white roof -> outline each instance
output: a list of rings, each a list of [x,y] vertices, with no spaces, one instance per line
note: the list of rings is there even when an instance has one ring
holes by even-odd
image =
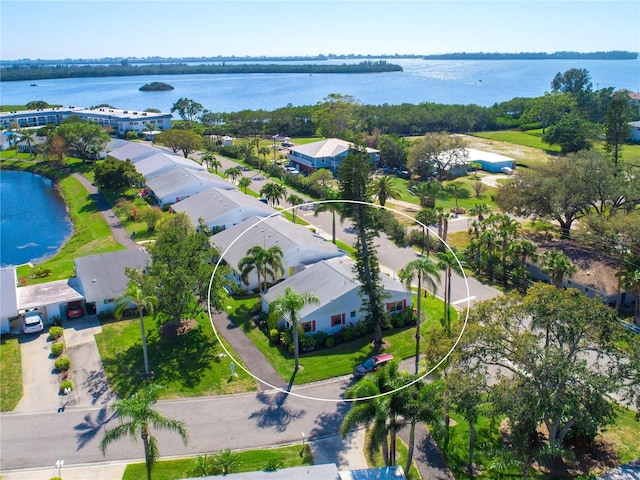
[[[294,224],[280,215],[264,218],[255,216],[214,235],[210,239],[211,244],[219,248],[224,255],[224,259],[227,263],[235,268],[240,260],[246,256],[246,252],[252,247],[258,245],[268,249],[276,245],[281,247],[286,255],[287,251],[298,248],[301,257],[298,259],[300,264],[308,264],[323,258],[329,258],[345,254],[340,249],[330,242],[302,226]]]
[[[148,188],[152,190],[156,197],[160,199],[162,203],[166,203],[163,199],[175,197],[182,197],[195,195],[211,187],[216,187],[228,190],[237,188],[227,181],[206,171],[199,171],[179,166],[146,181]]]
[[[18,315],[17,293],[16,292],[17,284],[16,267],[0,268],[0,319],[9,318]]]
[[[337,138],[332,138],[290,148],[290,150],[314,158],[318,158],[335,157],[345,152],[354,144]],[[370,148],[366,148],[367,153],[377,153],[380,151]]]
[[[245,194],[237,190],[225,190],[215,187],[211,187],[199,193],[172,205],[171,208],[176,212],[186,212],[191,219],[194,225],[198,225],[198,219],[201,218],[208,224],[217,217],[232,212],[237,216],[237,220],[233,223],[238,223],[256,215],[266,217],[278,211],[260,201],[256,198]]]
[[[515,162],[514,158],[507,157],[499,154],[488,152],[483,151],[471,148],[466,148],[468,156],[466,160],[467,163],[482,161],[488,163],[500,163],[509,161],[511,162]]]
[[[119,160],[125,160],[129,159],[133,164],[143,159],[161,152],[167,152],[147,145],[135,142],[127,142],[126,144],[108,152],[108,155]]]
[[[196,170],[205,170],[205,167],[192,160],[179,155],[174,155],[164,151],[160,151],[135,163],[135,167],[138,172],[146,178],[162,170],[165,170],[172,167],[179,166]]]

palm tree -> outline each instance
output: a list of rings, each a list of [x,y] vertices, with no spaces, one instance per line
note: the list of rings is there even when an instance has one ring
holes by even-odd
[[[274,245],[268,249],[258,246],[251,247],[247,252],[247,256],[243,257],[238,263],[238,267],[240,271],[240,277],[244,283],[248,285],[248,276],[255,269],[258,277],[258,287],[260,291],[265,291],[267,287],[268,276],[271,276],[274,282],[278,276],[284,274],[284,265],[282,259],[284,252],[280,246]]]
[[[410,424],[408,451],[405,467],[405,472],[409,472],[412,463],[415,446],[415,428],[418,422],[423,422],[432,425],[437,424],[440,420],[442,416],[442,384],[438,382],[416,382],[407,388],[407,400],[403,405],[402,413],[405,423]]]
[[[415,368],[415,373],[417,376],[419,369],[420,338],[420,328],[422,316],[422,312],[421,308],[422,302],[422,279],[435,291],[437,287],[435,278],[440,283],[439,271],[441,270],[432,260],[427,257],[421,257],[407,263],[399,272],[399,277],[408,290],[411,291],[411,285],[417,274],[418,289],[417,300],[418,303],[417,308],[416,341]]]
[[[445,302],[444,307],[443,325],[446,335],[450,337],[451,331],[451,278],[453,269],[459,268],[459,259],[457,259],[453,251],[447,249],[437,254],[438,261],[438,267],[446,272],[446,279],[444,297]],[[464,268],[464,264],[460,263]]]
[[[421,182],[417,184],[410,185],[408,188],[409,192],[418,197],[421,208],[435,208],[436,199],[442,194],[442,185],[438,182],[428,181],[426,182]]]
[[[542,272],[546,273],[550,276],[552,284],[557,287],[560,287],[565,276],[572,277],[577,272],[577,268],[563,252],[553,249],[555,250],[548,250],[541,255],[541,266]]]
[[[446,191],[454,197],[455,201],[455,206],[456,212],[457,214],[459,209],[458,200],[461,198],[467,198],[471,195],[469,191],[460,181],[455,181],[446,186]]]
[[[239,167],[231,167],[224,171],[224,174],[231,178],[232,182],[235,183],[236,179],[242,175],[242,173]]]
[[[213,456],[212,465],[215,472],[224,476],[238,471],[241,464],[239,454],[228,449],[222,449],[220,452]]]
[[[519,277],[519,282],[524,282],[525,278],[525,266],[528,259],[535,261],[537,260],[537,246],[533,243],[527,240],[519,240],[511,243],[509,246],[508,253],[515,259],[517,267],[516,270]]]
[[[138,435],[142,438],[144,449],[147,476],[147,480],[151,480],[151,472],[153,465],[159,456],[157,439],[151,433],[151,427],[178,433],[186,446],[188,440],[188,436],[184,422],[163,416],[160,412],[151,407],[158,401],[159,391],[162,387],[156,384],[148,384],[131,397],[117,400],[112,404],[111,409],[117,414],[119,425],[106,432],[100,443],[101,452],[104,456],[108,446],[118,440],[126,436],[136,439]]]
[[[116,300],[115,313],[116,319],[120,320],[125,310],[134,304],[138,312],[140,320],[142,342],[145,372],[145,376],[149,379],[150,373],[147,348],[147,343],[143,312],[146,311],[155,316],[155,311],[158,307],[158,298],[154,296],[145,294],[140,286],[130,280],[127,288],[123,295]]]
[[[202,153],[201,160],[204,164],[206,169],[212,168],[211,165],[211,161],[216,158],[212,152],[207,152],[203,154]]]
[[[385,206],[387,199],[400,200],[401,195],[395,184],[393,177],[389,176],[382,176],[375,179],[371,185],[371,195],[377,198],[381,206]]]
[[[238,186],[243,189],[243,191],[246,195],[247,191],[247,188],[251,185],[252,181],[251,178],[243,176],[238,182]]]
[[[299,322],[299,312],[307,305],[316,304],[320,303],[318,297],[309,292],[299,293],[290,287],[286,287],[284,294],[275,298],[269,306],[272,313],[276,317],[287,317],[292,328],[294,351],[294,372],[297,372],[299,368],[299,352],[298,331],[300,327]]]
[[[282,185],[274,182],[270,182],[265,184],[260,191],[260,195],[265,198],[274,207],[279,204],[280,200],[285,198],[287,194],[286,188]]]
[[[220,160],[215,157],[212,158],[212,159],[208,161],[208,168],[214,168],[216,174],[218,174],[218,168],[222,166]]]
[[[295,224],[296,222],[296,217],[298,208],[297,207],[302,204],[305,203],[305,200],[299,196],[295,194],[290,194],[287,198],[287,202],[293,207],[292,210],[293,223]]]
[[[340,201],[340,194],[334,190],[328,189],[327,188],[325,201],[317,204],[313,215],[316,216],[320,213],[326,211],[330,211],[332,215],[332,243],[336,244],[336,213],[340,213],[340,219],[342,222],[343,218],[341,212],[342,204]]]
[[[495,250],[499,245],[497,233],[493,230],[484,230],[480,235],[478,240],[479,242],[479,246],[482,245],[486,247],[487,257],[487,262],[488,274],[490,282],[493,282],[494,271],[495,255]]]
[[[425,226],[421,226],[423,231],[422,254],[426,245],[427,251],[427,257],[430,253],[430,231],[428,227],[430,225],[434,225],[437,221],[437,215],[435,210],[430,208],[423,208],[417,212],[415,216],[415,220],[419,222]],[[426,231],[426,240],[425,242],[424,235]]]
[[[23,141],[27,146],[27,150],[28,148],[30,158],[35,156],[34,153],[31,148],[34,141],[34,135],[33,131],[26,129],[22,129],[18,131],[22,136],[22,137],[18,143],[22,143]]]
[[[451,217],[450,213],[446,212],[441,208],[435,209],[436,213],[436,221],[438,230],[438,234],[442,242],[446,242],[446,239],[448,231],[448,221]]]
[[[266,166],[266,156],[270,153],[271,153],[272,148],[271,150],[269,147],[263,146],[259,148],[258,162],[258,168],[260,171],[261,167],[260,162],[259,155],[262,155],[264,159],[265,164]]]

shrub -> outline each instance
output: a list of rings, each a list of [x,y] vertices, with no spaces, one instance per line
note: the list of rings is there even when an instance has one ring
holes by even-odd
[[[129,140],[134,140],[138,139],[138,133],[135,131],[134,131],[131,130],[126,132],[126,139]]]
[[[283,345],[288,347],[288,346],[292,345],[293,340],[293,336],[291,331],[289,330],[283,330],[280,334],[280,341]]]
[[[393,315],[393,322],[396,328],[400,328],[404,326],[405,322],[405,319],[403,315],[401,314],[397,314]]]
[[[59,316],[53,316],[50,320],[52,324],[53,325],[57,326],[61,326],[62,324],[62,322]]]
[[[62,327],[58,326],[51,326],[49,330],[49,335],[52,340],[56,340],[62,336],[64,331]]]
[[[51,275],[51,270],[52,269],[38,266],[33,268],[31,273],[33,278],[43,278],[48,276]]]
[[[54,343],[51,348],[51,352],[54,357],[57,357],[61,355],[64,350],[64,343],[62,342],[57,342],[59,343]]]
[[[64,394],[66,389],[70,389],[72,391],[74,390],[74,386],[73,382],[69,380],[64,380],[66,381],[61,382],[59,392],[61,393],[59,394]]]
[[[55,361],[54,365],[56,370],[62,372],[66,371],[70,369],[71,362],[69,358],[67,357],[60,357]]]
[[[271,329],[269,333],[269,337],[272,343],[277,343],[278,340],[280,336],[280,331],[279,333],[278,329]]]
[[[328,348],[331,348],[335,346],[335,338],[332,336],[328,336],[325,342],[325,346]]]
[[[267,460],[263,465],[262,467],[263,471],[268,472],[274,472],[278,470],[283,468],[282,463],[276,460]]]
[[[353,339],[354,335],[354,331],[353,327],[349,326],[344,331],[343,335],[343,339],[346,343],[347,342]]]

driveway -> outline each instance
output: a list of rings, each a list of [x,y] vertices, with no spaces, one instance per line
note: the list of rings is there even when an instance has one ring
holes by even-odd
[[[94,335],[102,330],[96,316],[85,317],[71,321],[65,325],[64,338],[66,349],[65,353],[71,360],[71,379],[75,386],[74,392],[67,397],[59,394],[59,379],[54,367],[55,358],[51,354],[51,341],[48,334],[48,327],[40,334],[20,334],[20,343],[22,360],[23,396],[14,410],[15,413],[27,413],[60,412],[69,407],[87,407],[104,405],[116,398],[109,388],[100,358]]]

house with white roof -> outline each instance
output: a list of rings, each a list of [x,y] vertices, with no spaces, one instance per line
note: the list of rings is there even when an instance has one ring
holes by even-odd
[[[234,185],[223,179],[206,171],[195,170],[181,166],[177,166],[157,176],[145,180],[146,187],[151,191],[161,207],[167,206],[197,194],[212,187],[228,190],[237,189]]]
[[[338,168],[344,159],[348,154],[350,148],[355,144],[336,138],[328,139],[303,145],[295,146],[288,149],[287,156],[289,160],[300,172],[307,173],[311,173],[321,168],[326,168],[331,170],[335,176]],[[369,154],[372,165],[376,165],[379,161],[379,151],[371,148],[366,148],[367,153]]]
[[[169,153],[168,151],[159,149],[151,146],[136,142],[131,142],[127,141],[125,144],[117,146],[108,152],[109,156],[118,160],[123,160],[121,161],[129,160],[134,164],[139,161],[157,154],[161,152]]]
[[[134,165],[135,169],[147,180],[169,171],[175,168],[181,167],[201,171],[206,171],[205,167],[193,160],[161,150],[153,155],[137,161]]]
[[[307,333],[322,331],[333,334],[350,325],[356,325],[366,314],[361,311],[362,299],[360,295],[361,285],[355,272],[355,261],[346,256],[326,260],[310,265],[293,277],[275,285],[262,295],[262,310],[267,312],[272,301],[283,294],[288,286],[300,293],[310,293],[318,297],[319,303],[307,305],[299,312],[301,328]],[[381,274],[384,296],[385,310],[391,314],[401,312],[411,307],[412,295],[402,283],[385,274]],[[290,320],[285,318],[285,323]]]
[[[274,279],[288,278],[304,270],[305,266],[327,259],[342,256],[346,253],[324,238],[304,227],[293,223],[279,215],[274,217],[261,218],[255,216],[214,235],[210,239],[211,244],[220,249],[223,256],[223,260],[237,272],[239,262],[246,256],[249,249],[257,245],[267,250],[275,245],[283,249],[283,257],[284,273],[281,278]],[[244,285],[237,275],[236,279],[238,285],[251,290],[259,289],[257,275],[254,270],[248,277],[248,284]]]
[[[473,162],[479,164],[482,170],[493,173],[500,173],[502,168],[506,167],[512,170],[516,169],[516,161],[515,159],[498,154],[479,150],[471,148],[466,148],[467,156],[465,161],[467,165],[471,165]]]
[[[200,217],[212,232],[224,230],[253,217],[266,217],[277,212],[274,208],[270,207],[256,198],[242,193],[237,190],[224,190],[212,187],[197,194],[173,204],[170,210],[187,213],[194,226],[198,227]]]
[[[111,311],[115,308],[115,300],[124,294],[129,280],[125,273],[127,267],[145,270],[152,258],[144,248],[133,248],[132,249],[122,250],[76,258],[74,262],[77,277],[80,283],[79,288],[87,303],[87,311],[98,314]]]

